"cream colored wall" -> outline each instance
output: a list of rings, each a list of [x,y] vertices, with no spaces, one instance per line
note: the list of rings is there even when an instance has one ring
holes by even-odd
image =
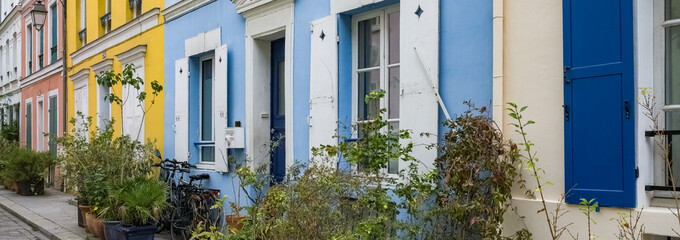
[[[495,44],[496,48],[501,47],[503,51],[494,51],[495,57],[502,56],[502,66],[494,66],[494,77],[503,81],[494,81],[495,87],[503,89],[494,91],[494,99],[502,99],[505,103],[510,102],[530,106],[523,117],[537,122],[528,129],[528,136],[536,145],[538,166],[547,172],[542,175],[541,182],[550,181],[555,185],[544,187],[545,196],[549,203],[547,208],[553,213],[564,190],[564,148],[563,93],[563,52],[562,1],[514,0],[510,1],[496,0],[494,5],[503,7],[503,28],[495,28],[494,41],[502,37],[502,44]],[[636,158],[642,174],[638,180],[638,209],[631,210],[637,211],[644,207],[642,220],[646,226],[646,234],[673,236],[672,227],[680,230],[677,221],[667,208],[650,207],[650,195],[644,191],[644,185],[652,184],[653,165],[651,161],[653,155],[648,141],[639,130],[636,152]],[[652,57],[648,52],[652,49],[650,36],[651,20],[651,1],[636,0],[636,87],[653,85],[650,79]],[[503,231],[508,235],[525,226],[534,234],[532,239],[551,239],[543,213],[537,213],[542,207],[539,200],[527,199],[521,189],[514,189],[514,204],[518,209],[518,213],[526,218],[523,223],[514,212],[507,213]],[[627,212],[632,209],[602,208],[593,216],[597,224],[593,226],[593,234],[602,239],[615,239],[614,234],[618,232],[616,223],[609,220],[617,217],[618,212]],[[561,225],[573,223],[569,228],[572,233],[580,235],[581,239],[587,239],[587,221],[576,205],[565,205],[564,210],[569,211],[560,220]],[[514,120],[507,116],[507,111],[503,111],[503,130],[506,136],[519,140],[512,126],[507,125]],[[637,109],[637,129],[646,129],[648,123]],[[529,172],[525,170],[524,175],[530,189],[534,189],[536,185]],[[495,105],[494,114],[500,112],[499,105]]]

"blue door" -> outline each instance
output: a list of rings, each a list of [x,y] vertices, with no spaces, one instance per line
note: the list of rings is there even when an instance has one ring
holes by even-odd
[[[285,39],[282,38],[271,42],[271,95],[270,102],[271,110],[270,119],[272,147],[271,152],[271,174],[275,183],[279,183],[285,178],[285,155],[285,80]]]
[[[564,0],[564,109],[565,133],[565,191],[570,193],[565,200],[569,203],[578,203],[580,198],[591,199],[595,198],[600,206],[635,207],[635,148],[634,137],[635,90],[633,70],[633,0]]]

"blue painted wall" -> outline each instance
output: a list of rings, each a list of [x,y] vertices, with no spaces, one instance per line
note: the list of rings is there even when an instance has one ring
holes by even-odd
[[[294,159],[304,162],[308,162],[309,156],[309,125],[307,121],[309,114],[310,84],[310,65],[311,43],[310,22],[330,15],[330,0],[296,0],[294,10],[294,50],[293,55],[294,59],[293,67],[294,81],[293,85],[294,99],[293,98],[294,120],[293,126],[294,130]]]
[[[492,12],[493,0],[440,0],[440,51],[439,82],[440,94],[452,118],[466,110],[467,106],[462,101],[471,100],[477,107],[486,106],[491,111],[491,105],[493,86],[492,78],[493,40]],[[440,108],[439,119],[440,123],[447,120]],[[448,130],[446,127],[440,126],[440,137]]]
[[[492,92],[492,0],[440,0],[440,90],[442,97],[452,116],[462,112],[467,108],[462,101],[471,100],[479,106],[491,106]],[[175,61],[184,57],[184,41],[201,33],[221,27],[222,44],[228,44],[228,126],[234,126],[235,120],[245,124],[245,21],[229,0],[218,0],[165,24],[165,86],[166,96],[165,113],[164,158],[174,158],[174,123]],[[293,105],[294,159],[307,162],[309,155],[309,129],[307,121],[309,114],[309,100],[310,64],[310,22],[330,15],[330,0],[296,0],[295,5],[293,56]],[[345,131],[351,122],[351,15],[398,3],[398,0],[388,0],[379,4],[368,6],[338,15],[339,53],[339,127],[342,135],[349,136],[349,131]],[[228,174],[211,173],[211,179],[204,184],[208,187],[218,189],[230,196],[235,195],[231,186],[238,186],[232,171]],[[244,150],[230,150],[230,154],[238,159],[244,159]],[[191,82],[197,82],[198,74],[193,74],[198,65],[191,67]],[[191,163],[198,163],[198,151],[192,150]],[[177,0],[168,0],[166,6],[173,4]],[[198,123],[190,118],[190,126]],[[441,111],[439,121],[445,121]],[[441,126],[440,134],[447,130]]]
[[[234,126],[235,121],[245,122],[245,21],[241,15],[237,14],[234,5],[228,0],[218,0],[165,24],[165,98],[165,126],[166,130],[164,136],[164,158],[174,158],[174,136],[173,125],[175,102],[174,94],[175,90],[175,61],[185,57],[185,39],[191,38],[202,32],[210,31],[217,28],[221,28],[221,36],[222,44],[228,45],[228,105],[228,126]],[[238,187],[238,180],[233,177],[234,173],[224,174],[208,172],[211,176],[210,180],[204,182],[204,186],[215,189],[220,189],[222,193],[231,197],[237,194],[232,191],[232,184]],[[190,92],[192,101],[190,103],[190,116],[198,116],[198,96],[198,61],[190,61]],[[190,137],[197,138],[198,119],[190,117]],[[191,147],[191,156],[190,163],[194,164],[198,163],[198,152],[196,148]],[[230,150],[229,153],[237,159],[243,159],[244,150]]]

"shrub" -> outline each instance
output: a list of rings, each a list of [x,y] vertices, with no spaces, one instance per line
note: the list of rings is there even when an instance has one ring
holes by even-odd
[[[167,207],[167,185],[155,178],[141,176],[127,179],[117,184],[111,185],[110,191],[111,195],[110,200],[116,203],[105,210],[114,210],[110,208],[118,208],[114,216],[122,221],[122,224],[132,226],[141,226],[158,220],[162,211]]]
[[[6,154],[2,156],[3,168],[1,173],[3,178],[8,181],[18,182],[27,181],[34,182],[43,179],[46,171],[49,167],[54,165],[56,161],[54,157],[48,153],[42,152],[34,152],[33,150],[21,147],[16,147],[10,149]]]
[[[476,109],[473,104],[467,102],[469,109],[456,118],[445,123],[449,130],[443,137],[440,149],[440,155],[435,160],[435,170],[420,174],[415,163],[411,165],[404,181],[398,185],[396,193],[405,199],[400,207],[407,210],[410,219],[405,222],[410,239],[503,239],[500,226],[503,221],[503,215],[510,206],[511,200],[511,188],[518,174],[516,166],[519,162],[517,146],[511,142],[504,140],[501,132],[486,113],[486,108]]]
[[[19,141],[19,124],[18,121],[16,121],[6,124],[3,124],[2,128],[0,130],[0,137],[6,140],[17,142]]]
[[[79,201],[90,204],[93,208],[101,207],[107,195],[106,186],[110,183],[119,183],[127,179],[139,176],[145,176],[151,171],[151,164],[155,157],[153,143],[144,144],[134,141],[127,136],[115,137],[111,123],[104,127],[92,132],[89,137],[78,133],[78,129],[89,129],[90,120],[85,126],[77,127],[71,132],[56,140],[64,149],[62,156],[67,183],[66,187],[70,190],[77,189],[76,194]],[[75,118],[70,122],[75,125]]]

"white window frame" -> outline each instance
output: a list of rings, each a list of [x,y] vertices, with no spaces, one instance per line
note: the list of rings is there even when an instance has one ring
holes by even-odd
[[[359,105],[358,81],[359,71],[368,71],[380,69],[380,89],[385,90],[385,97],[380,99],[379,109],[387,109],[382,117],[387,120],[390,124],[395,123],[399,123],[399,118],[395,119],[389,119],[389,69],[397,67],[400,67],[401,60],[395,64],[389,64],[389,35],[388,17],[390,13],[400,12],[400,4],[396,4],[387,7],[356,15],[352,17],[352,125],[356,130],[360,124],[369,122],[371,120],[358,120],[358,103]],[[379,66],[359,70],[358,65],[358,26],[359,22],[369,19],[379,17],[380,23],[380,60]],[[389,164],[388,168],[384,169],[383,173],[390,177],[397,177],[399,173],[388,173]],[[353,130],[352,138],[358,138],[358,132]],[[357,167],[353,166],[353,171],[357,173]],[[398,163],[401,164],[401,159]]]
[[[133,19],[138,17],[143,13],[142,6],[142,0],[136,0],[134,4],[135,4],[134,6],[130,6],[132,11],[133,17]]]
[[[656,98],[656,104],[655,108],[662,111],[658,119],[660,128],[665,129],[666,124],[665,117],[667,112],[680,112],[680,104],[670,105],[665,105],[666,57],[666,36],[665,32],[666,28],[674,26],[680,26],[680,18],[666,21],[665,18],[665,0],[653,1],[653,47],[654,51],[653,64],[654,77],[653,83],[655,91],[653,93]],[[666,169],[666,165],[664,161],[658,153],[658,148],[654,147],[652,160],[654,168],[653,173],[653,183],[657,186],[667,186]],[[653,191],[653,198],[673,198],[673,191]],[[652,205],[666,205],[661,201],[653,201]],[[672,136],[668,135],[667,140]],[[668,129],[672,131],[677,129]]]
[[[58,29],[58,21],[56,25],[57,29],[52,28],[52,13],[53,15],[52,6],[55,9],[54,14],[57,14],[57,19],[59,19],[58,8],[60,7],[54,2],[56,1],[49,1],[48,6],[48,13],[45,18],[50,20],[45,23],[50,25],[47,27],[48,31],[47,30],[48,40],[48,45],[47,52],[50,54],[43,54],[45,55],[49,55],[49,64],[54,63],[50,60],[52,60],[51,56],[52,52],[51,48],[53,43],[56,42],[57,50],[57,54],[58,56],[58,39],[54,39],[53,36],[53,32],[57,31],[59,30]],[[59,34],[57,32],[57,38]],[[57,61],[58,61],[58,57],[57,56]]]
[[[23,134],[20,135],[26,136],[26,127],[30,125],[32,133],[33,136],[33,132],[35,132],[35,126],[32,124],[35,118],[35,116],[32,112],[36,109],[33,105],[33,100],[31,96],[30,98],[26,98],[24,101],[24,116],[19,116],[19,118],[24,118],[25,121],[29,112],[28,110],[29,104],[31,108],[30,114],[31,112],[31,120],[30,122],[26,121],[26,126],[22,126],[24,130]],[[33,143],[34,138],[32,136],[31,142],[31,148],[29,149],[34,149],[34,147],[36,147]],[[28,140],[24,138],[24,142],[25,146],[28,144]],[[19,119],[19,122],[21,122],[21,119]]]
[[[86,29],[86,0],[81,0],[80,3],[80,27],[79,32],[85,29]]]
[[[35,65],[35,61],[33,55],[34,54],[33,47],[33,42],[35,41],[33,36],[33,32],[34,28],[33,27],[32,22],[27,20],[26,23],[26,28],[28,29],[26,33],[26,56],[27,56],[26,61],[26,76],[30,76],[33,72],[33,68]]]
[[[199,58],[199,71],[198,86],[199,92],[198,96],[199,114],[199,121],[198,142],[215,142],[215,129],[214,114],[216,114],[215,109],[215,87],[214,89],[215,81],[215,58],[213,53]],[[203,69],[203,62],[208,60],[212,60],[212,78],[211,80],[213,85],[212,92],[212,103],[210,111],[212,112],[213,116],[211,120],[211,126],[213,134],[212,141],[205,141],[201,140],[202,136],[203,119],[202,112],[204,111],[203,106],[201,103],[203,92],[202,93],[203,77],[204,72]],[[207,162],[203,161],[202,151],[201,150],[203,145],[198,147],[199,163],[197,166],[200,169],[214,169],[215,163],[217,160],[218,155],[214,155],[214,162]],[[215,147],[214,143],[212,146]]]
[[[40,152],[44,150],[44,138],[45,140],[44,134],[45,126],[44,122],[45,118],[44,109],[45,111],[45,106],[44,95],[36,96],[35,113],[36,111],[35,118],[36,123],[35,128],[36,150]]]

